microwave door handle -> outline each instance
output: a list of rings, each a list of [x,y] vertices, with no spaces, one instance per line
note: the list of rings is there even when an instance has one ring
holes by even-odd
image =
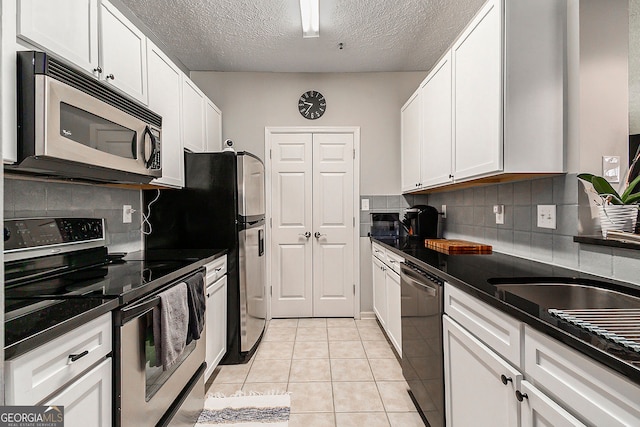
[[[137,146],[138,132],[134,131],[131,143],[131,146],[132,158],[136,159],[138,155],[137,150]]]
[[[149,135],[151,143],[151,152],[148,158],[144,158],[146,168],[149,168],[151,165],[155,156],[157,149],[157,142],[155,137],[150,130],[149,126],[146,126],[143,136],[143,147],[143,152],[146,152],[146,144],[144,144],[145,139],[147,134]]]

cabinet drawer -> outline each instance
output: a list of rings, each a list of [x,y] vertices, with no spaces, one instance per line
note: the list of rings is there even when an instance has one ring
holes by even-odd
[[[207,286],[212,284],[226,274],[227,270],[227,256],[225,255],[213,261],[205,266],[206,272],[206,284]]]
[[[6,405],[35,405],[69,382],[108,354],[112,349],[112,329],[111,312],[106,314],[31,351],[5,363],[6,375]],[[71,362],[71,355],[81,355],[87,353]]]
[[[386,263],[386,250],[381,246],[375,243],[372,243],[372,255],[376,257],[382,261]]]
[[[445,300],[444,305],[446,313],[501,356],[516,366],[521,366],[521,348],[522,326],[520,322],[464,292],[448,284],[445,284]]]
[[[613,371],[573,349],[525,325],[525,349],[524,370],[530,381],[543,390],[568,411],[587,425],[608,426],[623,426],[640,425],[640,387]]]
[[[390,251],[386,251],[386,263],[388,267],[389,267],[398,274],[400,274],[400,263],[404,262],[404,258]]]

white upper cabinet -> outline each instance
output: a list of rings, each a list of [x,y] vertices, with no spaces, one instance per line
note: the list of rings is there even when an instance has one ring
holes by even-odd
[[[100,49],[100,63],[99,78],[118,88],[141,102],[147,105],[147,76],[146,39],[145,35],[127,19],[111,4],[105,0],[101,1]]]
[[[98,67],[98,15],[99,1],[93,0],[22,0],[17,2],[18,8],[18,21],[17,35],[30,43],[47,51],[53,52],[90,72]]]
[[[162,116],[162,133],[161,137],[162,163],[162,177],[154,180],[152,184],[166,185],[174,187],[184,187],[182,130],[181,123],[181,98],[182,72],[157,46],[148,40],[147,49],[147,59],[149,72],[148,79],[148,93],[149,108]]]
[[[422,112],[418,121],[404,115],[417,94],[412,96],[402,110],[402,191],[408,192],[499,175],[539,173],[561,173],[565,171],[564,144],[565,51],[567,14],[566,5],[555,0],[526,1],[508,0],[488,0],[454,43],[450,50],[429,74],[418,90]],[[421,155],[420,178],[416,181],[417,167],[412,155]],[[414,147],[416,134],[421,142],[419,147]]]
[[[455,162],[454,175],[456,180],[496,172],[502,170],[502,70],[501,61],[502,21],[502,0],[488,2],[455,43],[451,51],[454,67],[455,92],[453,102],[455,110]]]
[[[420,160],[421,156],[421,93],[418,89],[401,109],[401,154],[402,168],[401,183],[403,192],[409,192],[420,188],[421,170]]]
[[[184,148],[194,152],[205,152],[205,113],[206,97],[198,87],[187,76],[183,75],[182,84],[182,106],[183,128],[183,140]]]
[[[421,172],[422,177],[421,184],[422,188],[452,182],[452,73],[451,54],[448,52],[433,69],[422,84],[420,89],[422,96],[422,110],[421,117],[423,129],[422,135]]]
[[[220,151],[222,148],[222,114],[219,108],[210,100],[206,99],[205,111],[206,139],[206,144],[205,151],[210,152]]]

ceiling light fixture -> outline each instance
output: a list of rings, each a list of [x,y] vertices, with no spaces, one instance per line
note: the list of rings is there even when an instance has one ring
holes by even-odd
[[[319,0],[300,0],[300,5],[303,34],[303,38],[312,38],[319,37]]]

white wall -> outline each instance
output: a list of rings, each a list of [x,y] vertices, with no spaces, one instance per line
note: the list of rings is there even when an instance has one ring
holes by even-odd
[[[237,150],[249,151],[264,159],[264,128],[270,126],[359,126],[361,130],[361,165],[360,194],[375,195],[400,194],[400,108],[427,74],[425,72],[373,73],[261,73],[221,72],[191,72],[191,78],[222,111],[223,140],[228,138],[233,140]],[[297,102],[301,94],[308,90],[318,90],[327,98],[327,111],[319,120],[307,120],[301,116],[297,108]]]

